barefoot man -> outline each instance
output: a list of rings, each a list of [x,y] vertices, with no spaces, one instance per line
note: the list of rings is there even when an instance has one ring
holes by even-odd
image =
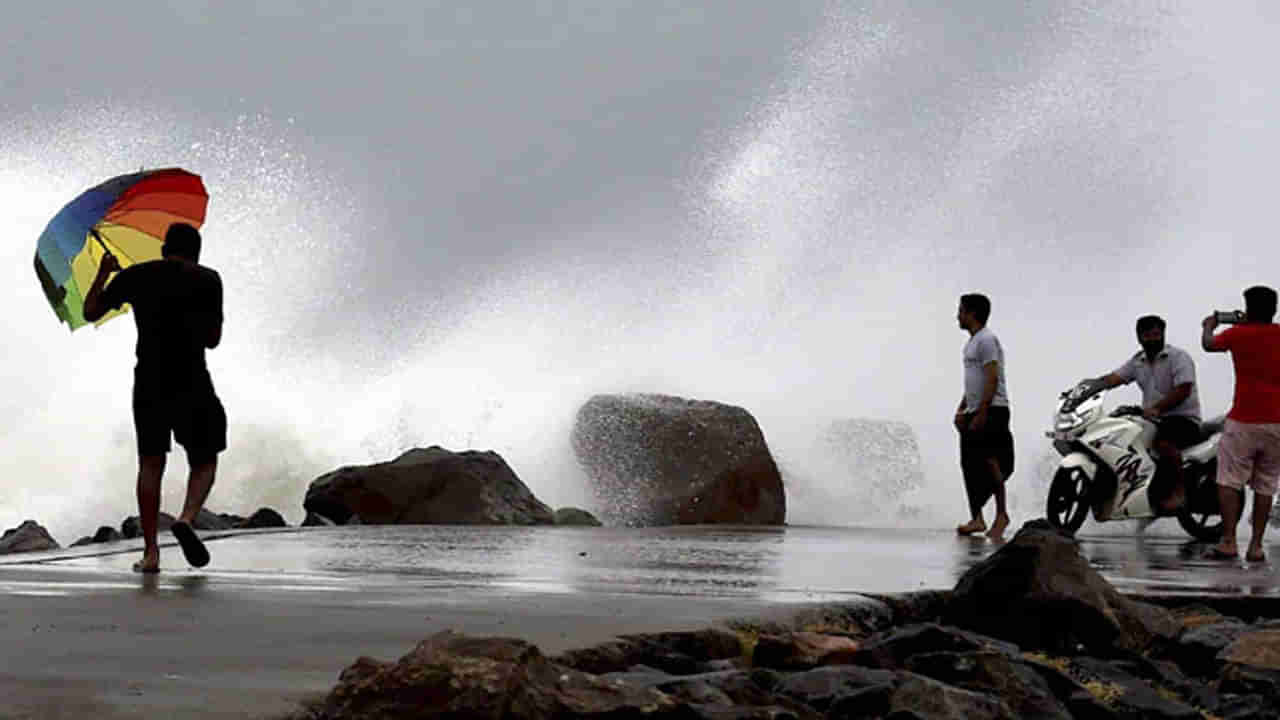
[[[198,264],[201,242],[197,229],[180,222],[169,227],[162,248],[162,259],[133,265],[107,281],[120,267],[114,255],[106,254],[83,304],[85,319],[92,322],[128,302],[132,307],[138,332],[132,406],[139,458],[137,488],[140,522],[145,544],[143,558],[133,569],[150,574],[160,570],[157,531],[162,476],[172,435],[187,451],[190,471],[184,508],[171,530],[180,543],[188,563],[200,568],[209,562],[209,554],[191,527],[214,483],[218,453],[226,448],[226,417],[206,367],[205,350],[219,345],[223,323],[221,277],[214,271]]]
[[[1010,521],[1006,507],[1005,482],[1013,471],[1014,459],[1013,439],[1009,429],[1010,414],[1005,375],[1005,360],[1002,347],[996,335],[986,326],[991,310],[990,300],[983,294],[966,294],[961,297],[957,317],[959,327],[971,335],[963,350],[964,378],[964,393],[955,414],[954,423],[960,434],[961,467],[972,519],[956,528],[960,535],[970,535],[988,530],[982,512],[987,499],[994,495],[996,502],[996,515],[987,536],[994,539],[1001,538]]]
[[[1234,399],[1219,443],[1217,484],[1223,524],[1223,535],[1220,542],[1211,552],[1216,558],[1238,558],[1236,527],[1242,513],[1245,485],[1254,490],[1251,539],[1245,556],[1249,562],[1260,563],[1265,561],[1263,538],[1280,478],[1280,326],[1273,322],[1277,306],[1277,292],[1267,286],[1254,286],[1244,291],[1246,319],[1243,323],[1215,335],[1218,322],[1214,315],[1207,316],[1202,323],[1202,348],[1210,352],[1231,352],[1235,374]]]

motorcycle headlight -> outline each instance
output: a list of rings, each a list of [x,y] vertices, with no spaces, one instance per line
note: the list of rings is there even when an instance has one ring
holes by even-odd
[[[1086,419],[1082,416],[1074,411],[1069,413],[1061,413],[1056,416],[1054,427],[1056,432],[1063,434],[1069,434],[1083,427]]]

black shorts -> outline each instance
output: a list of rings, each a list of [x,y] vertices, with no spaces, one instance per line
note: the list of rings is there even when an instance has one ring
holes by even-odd
[[[1157,426],[1156,441],[1166,440],[1179,449],[1184,449],[1198,443],[1201,437],[1201,431],[1200,424],[1192,418],[1184,416],[1169,416],[1161,418]]]
[[[995,457],[1006,480],[1012,475],[1014,468],[1014,447],[1013,438],[1009,428],[1010,420],[1010,412],[1008,407],[995,406],[988,409],[986,424],[982,430],[972,431],[967,429],[974,415],[970,412],[964,415],[965,428],[960,433],[961,468],[966,480],[982,479],[984,483],[989,474],[985,467],[986,461]]]
[[[139,456],[166,454],[170,449],[170,435],[185,449],[191,462],[200,463],[209,461],[226,448],[227,421],[224,409],[214,389],[206,371],[195,378],[176,381],[172,379],[136,373],[133,394],[133,414]]]

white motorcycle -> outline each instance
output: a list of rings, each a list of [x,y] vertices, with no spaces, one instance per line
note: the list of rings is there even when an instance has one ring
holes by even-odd
[[[1047,504],[1047,519],[1054,525],[1073,534],[1082,526],[1090,510],[1098,522],[1158,517],[1149,498],[1149,488],[1157,468],[1157,458],[1151,447],[1158,425],[1142,415],[1141,408],[1125,405],[1108,414],[1103,408],[1104,387],[1088,380],[1062,393],[1055,413],[1053,430],[1046,433],[1062,457],[1050,486]],[[1214,542],[1220,538],[1222,526],[1216,488],[1217,447],[1224,420],[1220,417],[1202,424],[1200,442],[1183,450],[1187,503],[1175,514],[1181,527],[1199,541]]]

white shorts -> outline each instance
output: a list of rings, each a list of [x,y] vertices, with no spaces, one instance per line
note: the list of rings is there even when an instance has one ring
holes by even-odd
[[[1280,424],[1265,424],[1243,423],[1227,418],[1218,447],[1218,461],[1217,484],[1242,491],[1246,485],[1260,495],[1274,496],[1280,483]]]

